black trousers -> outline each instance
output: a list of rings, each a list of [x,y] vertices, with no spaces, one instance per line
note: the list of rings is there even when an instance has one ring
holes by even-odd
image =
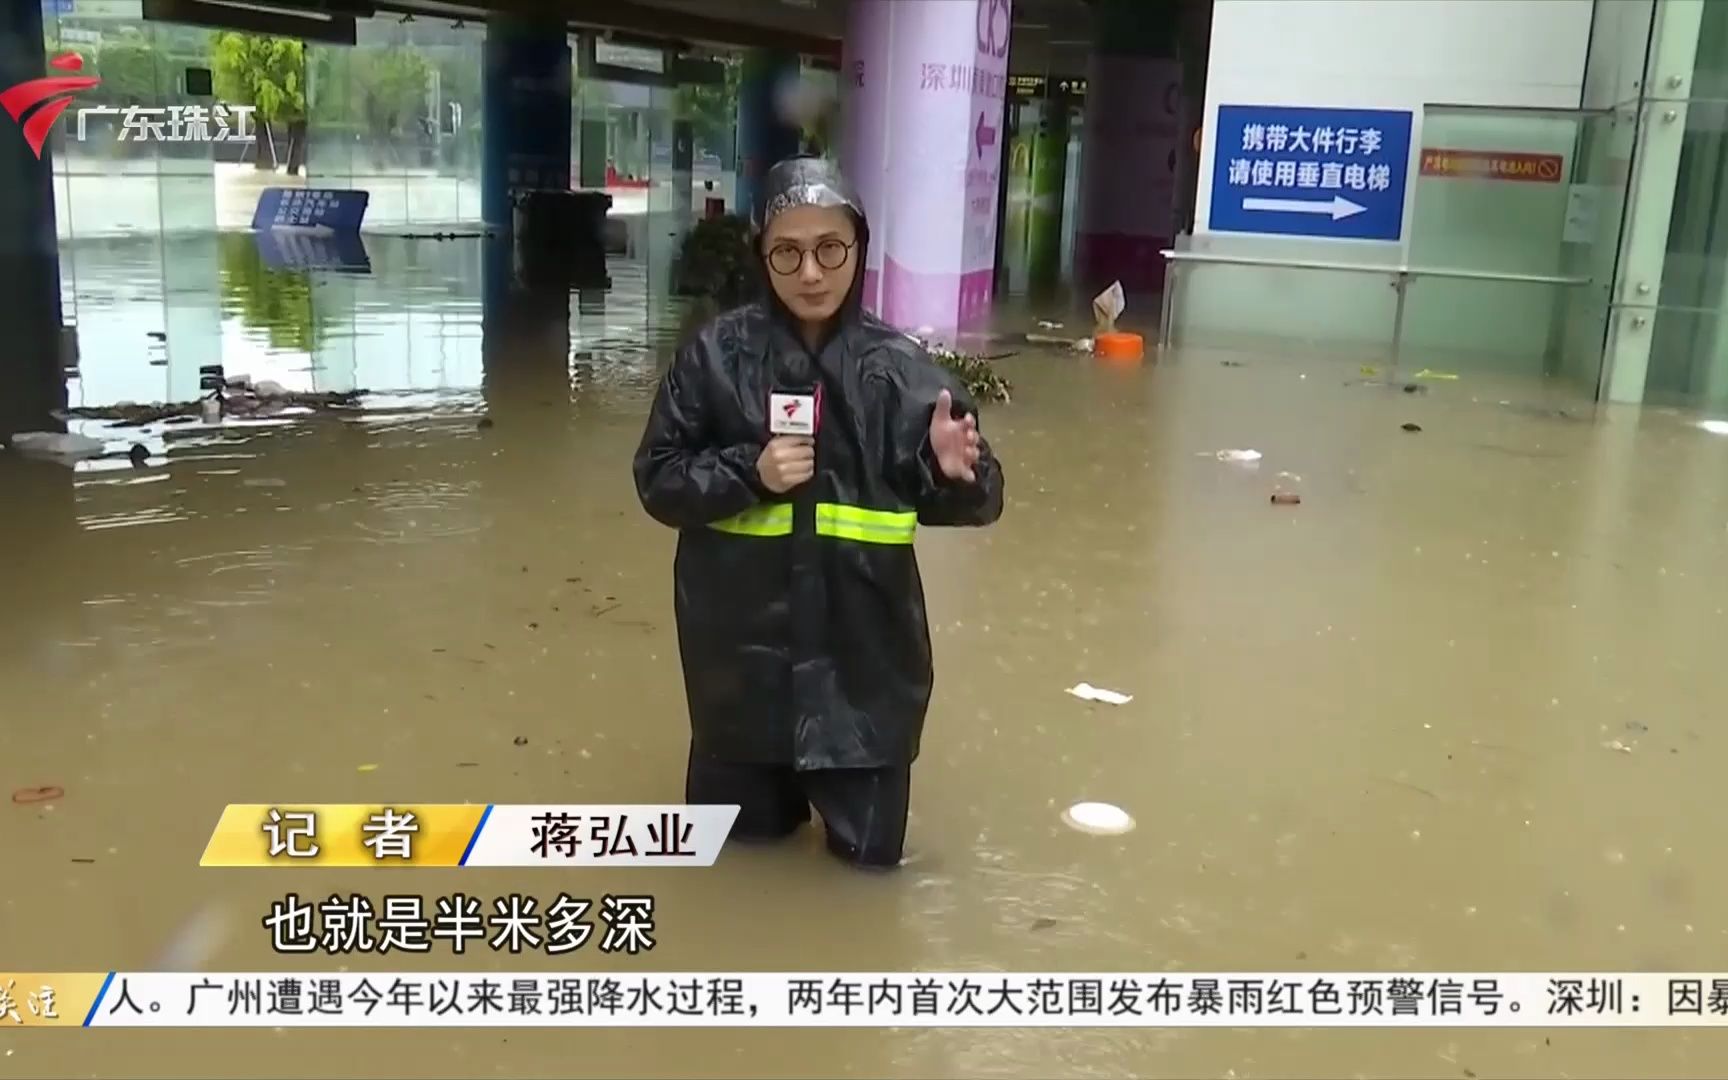
[[[741,807],[730,836],[737,839],[762,840],[786,837],[810,820],[812,804],[824,823],[828,851],[852,864],[880,868],[897,866],[902,860],[909,805],[910,766],[800,771],[788,766],[731,763],[703,756],[692,750],[687,768],[686,803],[698,805],[737,804]]]

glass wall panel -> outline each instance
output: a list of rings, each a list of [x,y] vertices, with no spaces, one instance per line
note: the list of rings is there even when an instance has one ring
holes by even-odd
[[[1588,279],[1595,262],[1589,254],[1614,250],[1619,229],[1613,193],[1600,191],[1600,175],[1589,175],[1602,160],[1586,161],[1586,128],[1610,126],[1613,117],[1565,111],[1430,107],[1425,109],[1412,200],[1408,261],[1413,268],[1466,270],[1520,277]],[[1533,377],[1573,372],[1584,390],[1594,394],[1600,360],[1606,290],[1611,279],[1612,261],[1597,285],[1522,285],[1495,290],[1459,280],[1422,280],[1409,291],[1405,342],[1434,359],[1467,369]],[[1582,319],[1595,310],[1594,347],[1588,331],[1567,332],[1567,319]],[[1583,343],[1583,355],[1565,363],[1568,340]],[[1589,289],[1600,288],[1604,304],[1591,308]]]
[[[239,140],[216,141],[224,131],[209,121],[215,98],[188,93],[187,73],[210,68],[213,34],[205,29],[144,21],[139,0],[111,0],[44,12],[45,43],[51,55],[75,52],[100,83],[79,93],[49,137],[55,178],[57,227],[60,238],[155,234],[209,229],[217,225],[218,162],[244,150]]]
[[[119,400],[188,400],[197,397],[198,367],[222,360],[214,229],[223,222],[224,194],[237,167],[230,163],[248,150],[243,121],[225,107],[250,103],[213,97],[205,78],[212,69],[218,35],[203,28],[145,21],[137,0],[111,0],[44,12],[45,43],[50,54],[76,53],[99,83],[79,93],[50,134],[65,316],[79,335],[80,369],[68,392],[74,404],[107,404]]]
[[[690,124],[693,141],[692,160],[692,208],[698,216],[704,213],[709,199],[719,199],[727,209],[736,209],[736,146],[738,91],[742,67],[739,55],[731,53],[719,53],[711,57],[724,67],[723,82],[680,85],[677,91],[677,117]]]
[[[398,16],[358,20],[355,46],[307,45],[308,102],[310,115],[308,181],[320,185],[369,191],[368,226],[399,227],[478,222],[479,218],[484,25],[424,17],[405,22]]]
[[[1659,107],[1684,112],[1684,130],[1656,311],[1644,400],[1678,404],[1718,411],[1728,405],[1728,4],[1704,4],[1692,79],[1680,91],[1658,86],[1657,93],[1672,98]]]

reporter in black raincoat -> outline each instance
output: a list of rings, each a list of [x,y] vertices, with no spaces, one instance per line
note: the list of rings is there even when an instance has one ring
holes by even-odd
[[[869,231],[861,202],[831,163],[794,157],[770,169],[751,231],[769,288],[767,298],[717,317],[679,350],[655,397],[633,470],[640,501],[652,518],[679,531],[674,568],[676,621],[692,731],[685,799],[692,804],[738,803],[734,837],[782,837],[820,813],[830,851],[860,866],[893,866],[903,858],[911,763],[916,759],[933,683],[931,646],[913,541],[917,526],[985,526],[997,521],[1003,509],[1003,476],[963,388],[916,343],[863,310],[860,299]]]

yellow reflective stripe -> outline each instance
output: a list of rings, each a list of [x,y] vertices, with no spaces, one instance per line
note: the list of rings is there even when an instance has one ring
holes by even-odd
[[[842,504],[818,503],[815,512],[816,531],[819,535],[867,543],[907,545],[914,542],[918,516],[915,511],[883,511]],[[754,507],[731,517],[710,524],[710,528],[729,534],[760,537],[789,536],[793,531],[793,505],[781,503]]]
[[[868,543],[912,545],[915,537],[918,516],[915,511],[882,511],[841,504],[819,503],[816,508],[816,528],[819,535]]]
[[[710,527],[718,531],[739,535],[763,537],[788,536],[793,532],[793,507],[789,504],[769,504],[751,508],[731,517],[711,523]]]

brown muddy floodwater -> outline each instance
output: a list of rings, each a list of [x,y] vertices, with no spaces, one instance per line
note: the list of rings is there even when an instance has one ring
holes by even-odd
[[[994,530],[919,534],[939,668],[936,698],[913,792],[912,863],[892,876],[861,876],[825,859],[813,834],[779,848],[728,850],[712,870],[296,872],[199,869],[197,857],[227,802],[677,802],[687,738],[668,587],[674,536],[639,511],[628,466],[667,337],[615,294],[610,309],[485,344],[486,378],[376,394],[365,418],[151,431],[147,467],[66,469],[0,455],[2,786],[64,785],[52,807],[0,805],[0,956],[9,970],[329,970],[337,957],[276,957],[258,920],[286,892],[653,893],[660,942],[650,955],[345,957],[351,969],[1245,971],[1723,970],[1728,967],[1728,865],[1721,857],[1720,785],[1727,768],[1728,443],[1676,413],[1598,410],[1529,384],[1468,375],[1415,396],[1358,384],[1355,363],[1187,352],[1130,370],[1029,347],[1003,365],[1017,392],[983,419],[1007,470],[1008,511]],[[0,1076],[160,1076],[1614,1077],[1720,1075],[1728,1037],[1680,1031],[687,1030],[683,1031],[0,1031]],[[448,363],[479,371],[481,321],[474,305],[407,285],[399,296]],[[1120,804],[1139,824],[1124,836],[1088,836],[1062,824],[1061,810],[1082,799]],[[360,354],[400,351],[370,299],[353,305]],[[1084,703],[1063,692],[1080,680],[1135,695],[1126,706]],[[1256,468],[1218,461],[1225,447],[1263,451]],[[1278,484],[1302,494],[1296,507],[1268,502]]]

